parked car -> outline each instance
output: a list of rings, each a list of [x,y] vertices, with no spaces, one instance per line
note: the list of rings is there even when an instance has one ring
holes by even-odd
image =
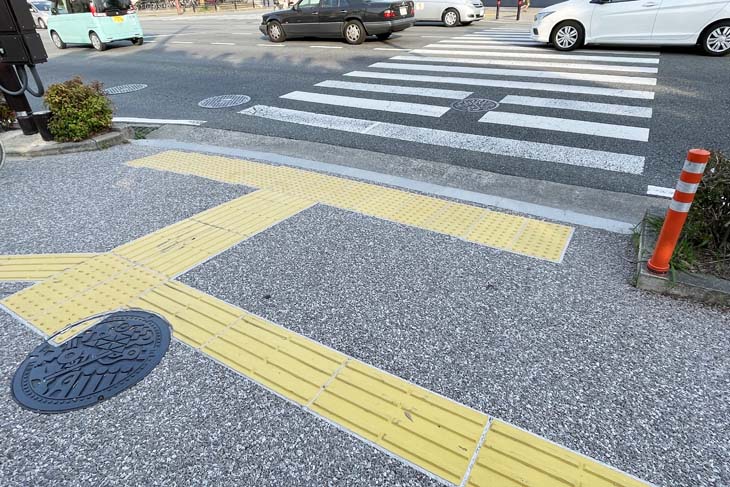
[[[309,36],[343,38],[350,44],[361,44],[367,36],[375,35],[380,40],[385,40],[394,32],[401,31],[414,25],[414,4],[411,0],[391,2],[381,2],[365,0],[301,0],[289,9],[276,11],[262,15],[260,31],[273,42],[282,42],[288,38]]]
[[[52,4],[50,1],[32,1],[28,3],[29,9],[34,22],[37,28],[43,29],[47,29],[47,23],[51,8]]]
[[[532,39],[541,42],[550,43],[558,50],[566,51],[578,48],[585,44],[677,45],[700,45],[708,55],[721,56],[730,53],[730,0],[705,0],[701,1],[679,0],[571,0],[542,9],[536,16],[532,29]]]
[[[415,3],[415,13],[416,21],[430,21],[443,22],[447,27],[451,27],[459,25],[468,25],[475,21],[483,20],[484,16],[484,7],[481,0],[420,0]]]
[[[122,40],[129,40],[136,45],[143,45],[143,32],[135,10],[130,0],[53,0],[48,26],[50,36],[55,46],[60,49],[65,49],[68,44],[91,44],[97,51],[104,51],[110,42]]]

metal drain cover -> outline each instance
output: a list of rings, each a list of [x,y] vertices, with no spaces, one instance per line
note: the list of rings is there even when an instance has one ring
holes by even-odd
[[[499,106],[498,102],[492,100],[479,98],[468,98],[454,102],[451,106],[454,110],[466,112],[487,112],[495,109]]]
[[[157,315],[139,310],[114,312],[98,323],[57,347],[46,341],[30,353],[17,370],[12,382],[12,392],[17,402],[22,406],[40,413],[58,413],[87,407],[108,399],[134,385],[150,373],[159,363],[169,347],[170,339],[170,328],[168,323]]]
[[[214,109],[232,107],[242,105],[250,102],[251,98],[245,95],[221,95],[207,98],[199,102],[198,105],[203,108],[209,108]]]
[[[105,89],[104,92],[107,95],[115,95],[139,91],[148,87],[148,85],[144,84],[126,84],[112,87]]]

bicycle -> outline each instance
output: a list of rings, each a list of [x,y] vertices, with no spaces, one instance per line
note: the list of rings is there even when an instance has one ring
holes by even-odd
[[[5,163],[6,155],[5,149],[4,146],[2,142],[0,142],[0,169],[1,171]]]

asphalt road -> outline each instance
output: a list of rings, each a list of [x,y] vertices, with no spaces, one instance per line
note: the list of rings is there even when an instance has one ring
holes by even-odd
[[[588,49],[565,57],[552,50],[523,43],[529,24],[486,22],[450,29],[437,25],[420,25],[393,36],[388,42],[370,40],[357,47],[335,40],[300,39],[275,46],[258,33],[259,14],[229,14],[220,16],[143,18],[146,42],[141,48],[121,42],[102,54],[81,46],[59,51],[46,39],[50,60],[40,71],[48,84],[79,74],[86,80],[98,79],[108,87],[130,83],[148,84],[145,90],[113,97],[117,116],[206,121],[204,126],[339,145],[448,163],[536,179],[645,195],[648,186],[673,187],[688,147],[729,148],[730,135],[720,100],[728,100],[729,60],[700,56],[692,49]],[[252,101],[239,107],[213,110],[196,106],[207,97],[230,94],[249,95]],[[465,112],[449,106],[465,96],[499,101],[499,107],[490,112]],[[415,88],[419,94],[395,93],[393,86]],[[493,39],[469,37],[484,30]],[[568,104],[561,108],[539,106],[546,104]],[[425,97],[423,89],[438,90]],[[238,113],[250,108],[248,116]]]

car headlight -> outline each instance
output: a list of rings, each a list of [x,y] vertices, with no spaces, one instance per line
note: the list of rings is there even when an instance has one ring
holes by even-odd
[[[538,12],[535,16],[535,21],[538,22],[545,18],[546,17],[556,12],[552,11],[540,11],[542,12]]]

